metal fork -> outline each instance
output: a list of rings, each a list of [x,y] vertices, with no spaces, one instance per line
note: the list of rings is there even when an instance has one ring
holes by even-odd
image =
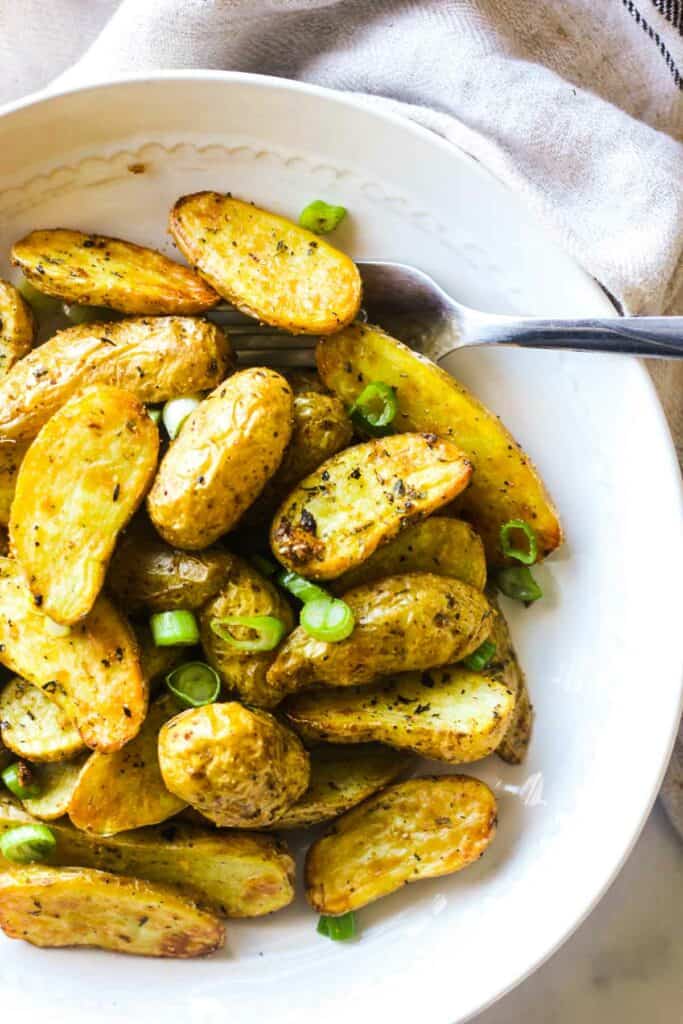
[[[357,262],[363,283],[363,317],[377,323],[420,353],[437,362],[458,349],[477,345],[502,344],[529,348],[619,353],[648,357],[683,358],[683,317],[640,317],[561,319],[507,316],[482,312],[459,303],[446,293],[429,275],[410,265],[385,261],[373,260]],[[227,306],[218,306],[208,314],[212,320],[226,326],[235,343],[240,364],[277,366],[285,368],[314,366],[317,336],[289,335],[257,322]]]

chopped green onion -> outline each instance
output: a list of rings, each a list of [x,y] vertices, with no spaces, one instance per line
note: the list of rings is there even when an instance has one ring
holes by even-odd
[[[211,621],[211,629],[220,639],[239,650],[254,652],[269,651],[274,649],[281,641],[286,631],[285,626],[281,619],[273,616],[264,615],[262,616],[239,616],[218,618]],[[236,627],[251,634],[241,639],[233,634]]]
[[[68,320],[73,324],[79,324],[95,322],[103,322],[110,321],[117,318],[117,314],[112,310],[105,307],[63,303],[63,311]]]
[[[41,786],[36,782],[34,774],[30,766],[21,760],[10,765],[2,772],[1,777],[4,784],[19,800],[34,798],[41,794]]]
[[[53,316],[61,311],[61,301],[39,290],[29,281],[24,277],[21,282],[17,286],[18,290],[31,307],[37,316]]]
[[[500,529],[500,541],[503,554],[507,557],[516,559],[526,565],[530,565],[535,562],[538,554],[538,547],[536,535],[532,527],[522,519],[513,519],[502,525]],[[515,547],[509,534],[520,530],[528,540],[526,549]]]
[[[489,640],[485,640],[478,648],[467,657],[463,659],[463,664],[472,671],[479,672],[483,670],[490,662],[496,651],[496,644]]]
[[[200,707],[216,702],[220,692],[220,678],[217,672],[207,664],[198,661],[182,664],[165,676],[165,681],[168,688],[184,707]]]
[[[148,415],[153,422],[158,426],[161,420],[162,413],[162,409],[157,406],[147,406],[146,409]]]
[[[251,563],[263,576],[270,577],[274,575],[278,570],[278,566],[270,559],[257,553],[256,553],[251,556]]]
[[[375,381],[368,384],[360,394],[349,410],[349,416],[354,425],[371,436],[383,436],[393,431],[392,425],[398,411],[398,405],[395,389],[381,381]]]
[[[503,594],[513,599],[529,604],[543,597],[543,592],[527,566],[514,566],[500,570],[496,577],[496,584]]]
[[[309,601],[303,606],[300,616],[300,624],[310,636],[321,641],[333,643],[342,641],[352,633],[355,623],[353,614],[349,606],[342,600],[326,597]]]
[[[8,860],[17,863],[25,864],[45,860],[56,848],[56,839],[52,831],[46,825],[26,825],[9,829],[0,836],[0,854]]]
[[[199,628],[194,614],[187,610],[171,610],[171,611],[155,613],[150,617],[150,625],[155,646],[191,646],[199,642]]]
[[[162,420],[169,437],[173,439],[177,436],[188,417],[200,403],[201,396],[196,394],[192,394],[167,401],[163,407],[162,412]]]
[[[276,582],[285,589],[304,603],[314,600],[330,599],[330,595],[324,588],[320,587],[293,571],[281,570],[276,577]]]
[[[355,913],[352,911],[336,917],[321,915],[317,928],[317,932],[335,941],[345,941],[354,938],[356,934],[356,922]]]
[[[345,206],[331,205],[321,200],[315,200],[306,206],[302,211],[299,218],[299,225],[306,229],[320,235],[329,233],[335,229],[345,217],[347,212]]]

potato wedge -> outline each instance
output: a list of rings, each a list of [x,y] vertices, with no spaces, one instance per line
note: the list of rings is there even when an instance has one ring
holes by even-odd
[[[271,527],[271,546],[276,557],[288,568],[313,579],[333,579],[363,563],[380,545],[389,541],[407,526],[419,521],[453,499],[468,484],[472,466],[457,447],[431,434],[400,434],[353,446],[331,458],[301,482],[280,507]]]
[[[327,834],[312,845],[308,852],[305,870],[307,900],[321,914],[338,915],[357,909],[412,882],[460,871],[482,856],[496,834],[496,798],[484,783],[472,777],[454,775],[412,779],[394,785],[370,798],[334,822]]]
[[[328,334],[350,323],[360,310],[361,278],[353,261],[321,238],[281,217],[250,204],[216,192],[200,192],[179,198],[169,216],[169,230],[181,252],[222,297],[246,313],[291,333]]]
[[[208,662],[220,675],[223,685],[231,694],[248,703],[263,707],[272,707],[282,699],[284,692],[268,683],[266,675],[276,656],[276,650],[260,652],[239,650],[214,632],[213,624],[232,617],[272,616],[281,620],[288,634],[295,624],[292,609],[282,592],[248,563],[232,555],[232,566],[218,594],[206,603],[199,613],[201,643]]]
[[[313,691],[296,695],[283,705],[290,725],[306,740],[326,740],[333,743],[382,742],[398,749],[410,750],[423,756],[455,764],[480,760],[493,752],[501,741],[514,713],[515,697],[503,684],[489,677],[456,666],[409,673],[368,686]]]
[[[224,916],[237,918],[261,916],[282,908],[292,901],[294,894],[294,863],[284,843],[270,836],[242,832],[201,829],[174,821],[109,837],[95,836],[79,831],[65,819],[50,824],[58,845],[49,858],[49,863],[56,866],[82,866],[131,875],[154,882],[173,884]],[[9,794],[0,795],[0,834],[8,829],[36,822]],[[6,863],[0,854],[0,865]]]
[[[34,766],[34,774],[41,788],[40,794],[36,797],[22,800],[22,804],[25,810],[36,818],[46,821],[56,820],[68,813],[78,780],[88,755],[81,754],[73,760],[50,763]]]
[[[39,947],[89,946],[142,956],[186,958],[208,954],[220,948],[225,940],[224,926],[216,915],[204,910],[173,888],[85,868],[58,868],[35,865],[27,865],[0,873],[0,926],[8,937],[24,940]]]
[[[264,368],[252,368],[236,374],[211,393],[190,415],[162,461],[147,502],[148,513],[157,530],[169,544],[193,550],[205,548],[234,527],[278,467],[291,436],[293,399],[290,387],[280,373]]]
[[[70,626],[88,614],[99,594],[119,532],[127,524],[149,488],[158,463],[159,433],[143,406],[129,391],[98,384],[73,397],[42,427],[20,466],[10,518],[10,545],[25,574],[36,603],[55,621]]]
[[[131,392],[142,402],[161,402],[180,395],[216,387],[231,370],[233,357],[226,334],[216,325],[194,318],[161,317],[131,319],[102,324],[87,323],[63,330],[20,360],[0,382],[0,439],[32,439],[51,416],[77,392],[91,384],[110,384]]]
[[[12,261],[40,291],[69,303],[108,307],[127,314],[166,315],[196,314],[208,310],[220,301],[219,295],[195,272],[154,250],[115,238],[65,229],[35,230],[13,245],[11,252]]]
[[[286,639],[266,676],[270,685],[289,692],[317,683],[340,686],[368,683],[380,676],[404,671],[429,669],[461,660],[478,647],[491,631],[493,613],[484,597],[478,590],[457,580],[428,573],[411,573],[387,578],[346,592],[343,597],[353,612],[356,624],[350,636],[341,642],[328,643],[314,639],[300,625]]]
[[[161,727],[181,710],[170,692],[150,703],[148,714],[137,736],[122,749],[110,754],[94,753],[90,755],[76,783],[68,810],[72,823],[81,830],[100,835],[108,835],[162,822],[182,810],[186,803],[167,790],[161,777],[158,754],[158,738]]]
[[[349,406],[368,382],[380,380],[397,389],[399,411],[394,424],[398,430],[431,431],[457,444],[474,465],[471,485],[457,502],[458,513],[471,522],[484,541],[489,564],[504,565],[499,536],[500,526],[511,519],[523,519],[533,526],[538,538],[539,558],[545,557],[562,542],[562,531],[555,508],[534,466],[497,417],[491,413],[452,376],[376,327],[356,324],[330,338],[319,341],[316,355],[319,373],[324,383]]]
[[[66,713],[38,687],[18,677],[13,677],[0,692],[0,738],[5,746],[21,758],[34,762],[57,762],[74,757],[85,749],[80,734]]]
[[[482,591],[486,581],[486,561],[482,542],[469,524],[463,521],[443,516],[433,516],[428,519],[408,527],[392,540],[378,549],[362,564],[333,581],[330,588],[336,594],[342,594],[346,590],[392,575],[422,571],[456,578]]]
[[[0,439],[0,526],[6,527],[9,523],[11,506],[14,497],[19,470],[25,454],[28,449],[29,442],[17,442],[10,440]]]
[[[0,378],[4,377],[14,364],[31,350],[35,340],[36,330],[35,320],[31,308],[14,286],[6,281],[0,280]]]
[[[36,607],[18,563],[9,558],[0,558],[0,661],[14,673],[37,685],[60,706],[77,727],[85,744],[93,749],[109,752],[119,749],[137,734],[147,711],[147,690],[140,664],[136,640],[129,626],[106,598],[100,596],[86,619],[71,628],[57,625]]]
[[[495,586],[488,586],[485,594],[496,614],[489,639],[496,645],[496,652],[492,661],[486,668],[486,674],[502,683],[514,694],[515,700],[514,710],[502,740],[496,751],[503,761],[513,764],[519,764],[524,760],[531,737],[533,722],[533,710],[530,700],[524,673],[518,660],[512,641],[507,623],[498,603]]]

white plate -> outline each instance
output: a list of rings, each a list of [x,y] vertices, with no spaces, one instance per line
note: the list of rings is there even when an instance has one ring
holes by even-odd
[[[229,925],[229,953],[201,962],[144,961],[92,951],[39,951],[22,943],[0,942],[2,1018],[78,1023],[163,1019],[168,1024],[259,1024],[274,1017],[284,1024],[369,1022],[455,1024],[488,1004],[540,963],[573,929],[605,890],[633,843],[655,796],[677,722],[681,698],[680,627],[681,502],[677,467],[666,426],[645,370],[630,358],[491,350],[456,356],[449,366],[501,415],[537,462],[559,505],[568,537],[565,547],[537,572],[547,598],[533,609],[510,608],[512,625],[537,711],[536,731],[527,764],[511,769],[494,758],[466,769],[486,779],[500,799],[500,834],[486,858],[460,875],[411,886],[360,913],[362,939],[350,945],[333,944],[315,934],[315,919],[302,902],[270,919]],[[169,73],[92,88],[9,109],[0,120],[0,252],[5,254],[12,240],[34,227],[70,226],[116,234],[171,249],[164,233],[166,212],[179,193],[208,188],[231,191],[293,216],[316,196],[342,203],[352,212],[337,241],[357,256],[413,261],[467,303],[496,311],[610,316],[611,306],[599,289],[534,222],[522,203],[462,153],[408,122],[366,111],[348,98],[310,87],[243,74]]]

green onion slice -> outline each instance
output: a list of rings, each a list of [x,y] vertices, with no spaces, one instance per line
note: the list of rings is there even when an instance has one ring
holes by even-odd
[[[328,599],[332,596],[323,588],[306,579],[295,572],[283,570],[276,575],[276,582],[285,589],[304,603],[315,600],[322,599]]]
[[[62,304],[60,300],[46,294],[38,289],[29,281],[24,277],[21,282],[17,285],[17,289],[32,308],[34,312],[38,317],[43,316],[53,316],[60,312]]]
[[[317,932],[335,941],[345,941],[355,937],[357,930],[355,913],[351,911],[336,917],[321,915],[317,927]]]
[[[2,772],[1,777],[4,784],[19,800],[34,798],[41,794],[41,786],[36,782],[35,777],[29,765],[22,761],[17,761],[10,765]]]
[[[45,860],[56,848],[56,839],[52,831],[46,825],[26,825],[10,829],[0,836],[0,854],[8,860],[16,863],[25,864]]]
[[[543,597],[543,592],[527,566],[513,566],[499,571],[496,577],[496,584],[503,594],[513,599],[523,602],[528,605]]]
[[[94,322],[106,322],[114,319],[118,319],[118,315],[112,310],[107,307],[63,303],[63,311],[67,319],[73,324],[80,324]]]
[[[217,672],[204,662],[194,661],[182,664],[165,676],[165,680],[167,687],[184,707],[200,707],[216,702],[220,692],[220,678]]]
[[[503,554],[507,557],[515,559],[525,565],[530,565],[535,562],[538,554],[538,547],[536,535],[533,529],[526,521],[519,519],[513,519],[502,525],[500,529],[500,541]],[[526,545],[523,549],[515,546],[513,541],[514,533],[523,533],[526,539]]]
[[[395,389],[381,381],[375,381],[368,384],[360,394],[349,410],[349,415],[351,420],[357,428],[372,436],[383,436],[393,431],[392,425],[398,411],[398,405]]]
[[[254,652],[270,651],[279,644],[286,632],[285,625],[280,619],[274,616],[262,615],[264,616],[237,616],[216,618],[211,621],[211,629],[220,639],[239,650]],[[247,635],[235,636],[235,630]]]
[[[158,426],[161,420],[162,413],[162,409],[157,406],[147,406],[146,409],[148,415],[153,422]]]
[[[162,411],[162,420],[169,437],[173,439],[177,436],[188,417],[200,403],[202,395],[194,394],[189,395],[169,400],[164,405]]]
[[[326,597],[309,601],[303,606],[300,616],[300,624],[310,636],[321,641],[335,643],[346,639],[352,632],[355,624],[355,620],[351,609],[343,600]]]
[[[155,613],[150,617],[150,626],[155,646],[191,646],[199,642],[199,628],[195,615],[189,610],[172,610],[171,611]]]
[[[485,640],[478,648],[467,657],[463,659],[462,663],[470,670],[476,672],[482,671],[491,661],[496,651],[496,644],[489,640]]]
[[[270,577],[274,575],[278,570],[278,566],[270,559],[260,554],[256,553],[251,556],[251,563],[263,576]]]
[[[345,207],[336,205],[331,205],[321,200],[315,200],[306,206],[302,211],[299,218],[299,223],[303,228],[320,235],[330,233],[339,225],[346,215],[347,211]]]

